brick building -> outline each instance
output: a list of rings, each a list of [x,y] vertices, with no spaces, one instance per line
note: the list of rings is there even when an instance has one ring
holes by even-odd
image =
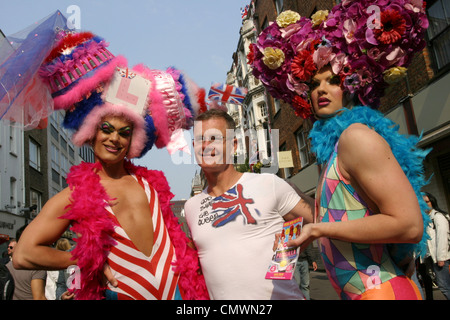
[[[450,2],[445,0],[427,1],[427,13],[430,25],[426,34],[427,47],[415,56],[408,70],[408,75],[398,83],[388,88],[382,100],[380,110],[399,125],[401,133],[422,134],[420,148],[433,148],[425,162],[426,177],[432,177],[425,189],[436,196],[439,204],[444,210],[450,208],[450,98],[449,94],[450,82]],[[249,6],[248,15],[243,18],[243,27],[231,69],[228,75],[229,84],[245,85],[250,91],[242,107],[244,118],[236,121],[249,130],[249,124],[258,122],[251,111],[256,109],[255,96],[259,104],[267,107],[267,117],[259,119],[260,123],[267,123],[271,130],[278,129],[278,151],[286,151],[292,155],[292,166],[278,169],[277,174],[281,177],[288,179],[308,194],[314,195],[319,175],[319,169],[316,165],[314,155],[310,153],[308,133],[313,124],[296,117],[290,106],[270,96],[253,77],[244,57],[248,54],[249,43],[256,41],[257,35],[284,10],[292,10],[307,18],[319,10],[330,10],[337,2],[333,0],[318,0],[314,1],[298,0],[253,0]],[[249,23],[253,28],[249,33]],[[271,161],[276,161],[272,154]],[[232,106],[231,111],[238,107]],[[258,145],[265,145],[259,141]]]

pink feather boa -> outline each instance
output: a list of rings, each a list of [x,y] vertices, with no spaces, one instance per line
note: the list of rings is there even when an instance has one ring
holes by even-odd
[[[100,183],[100,178],[97,173],[102,168],[100,163],[83,163],[73,167],[67,177],[67,181],[72,191],[70,211],[61,218],[72,220],[72,231],[82,236],[75,239],[77,244],[72,252],[72,258],[78,261],[77,265],[80,270],[80,278],[81,288],[76,291],[76,300],[97,300],[104,299],[103,268],[111,248],[115,243],[111,236],[114,231],[114,222],[108,217],[105,207],[105,201],[112,201]],[[165,176],[161,171],[149,170],[143,167],[136,166],[126,160],[125,167],[129,172],[147,180],[150,185],[157,191],[165,224],[172,242],[175,248],[177,260],[173,264],[174,271],[179,273],[179,287],[185,300],[205,300],[209,298],[204,279],[198,272],[199,268],[197,251],[188,246],[189,240],[181,229],[178,220],[172,212],[170,205],[170,201],[173,196]]]

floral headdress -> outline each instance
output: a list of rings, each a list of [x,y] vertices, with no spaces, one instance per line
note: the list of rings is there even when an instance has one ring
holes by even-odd
[[[170,152],[187,147],[182,131],[191,127],[193,118],[206,103],[204,89],[199,88],[182,72],[172,67],[164,71],[150,69],[142,64],[128,69],[126,57],[115,56],[107,50],[107,45],[103,39],[88,32],[76,33],[61,31],[60,39],[39,69],[39,73],[44,82],[50,87],[55,109],[64,109],[66,113],[63,126],[74,131],[72,139],[75,145],[80,146],[91,141],[95,136],[99,123],[104,116],[111,115],[123,116],[133,123],[133,134],[127,158],[141,157],[155,145],[159,148],[167,147]]]
[[[259,36],[257,42],[251,45],[248,59],[253,68],[253,74],[264,84],[271,95],[290,104],[297,115],[307,119],[312,113],[309,97],[310,90],[308,84],[316,72],[325,66],[330,65],[334,73],[339,76],[342,89],[351,96],[356,96],[362,104],[375,108],[379,107],[380,101],[386,87],[404,76],[414,54],[424,48],[425,42],[423,38],[428,22],[422,0],[395,0],[391,1],[381,0],[375,1],[363,0],[359,1],[345,0],[329,11],[319,11],[309,19],[289,10],[281,13]]]

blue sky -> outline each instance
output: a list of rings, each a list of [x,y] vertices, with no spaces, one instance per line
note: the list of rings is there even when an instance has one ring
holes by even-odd
[[[143,63],[153,69],[165,69],[172,66],[184,71],[192,80],[208,91],[212,82],[225,82],[227,73],[232,66],[232,54],[236,51],[241,23],[240,9],[251,2],[248,0],[132,0],[128,1],[110,0],[92,0],[88,1],[64,0],[46,0],[42,1],[30,0],[1,0],[0,5],[0,28],[7,36],[23,29],[59,9],[67,18],[75,13],[67,10],[74,4],[79,8],[81,30],[91,31],[100,36],[110,43],[109,49],[113,54],[126,56],[130,66]],[[155,147],[136,163],[150,168],[164,171],[177,201],[189,198],[191,182],[196,170],[200,169],[191,155],[178,153],[171,157],[165,149],[159,150]],[[190,138],[190,133],[185,133],[186,138]]]

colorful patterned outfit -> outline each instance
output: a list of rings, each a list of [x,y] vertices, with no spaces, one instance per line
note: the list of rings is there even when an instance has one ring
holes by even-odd
[[[347,242],[328,238],[320,238],[320,249],[329,279],[341,299],[406,299],[410,300],[421,299],[420,293],[412,280],[405,276],[392,260],[385,244],[364,244]],[[365,217],[373,214],[353,188],[342,176],[339,171],[338,165],[337,148],[337,144],[325,170],[317,196],[319,222],[333,222],[353,220]]]

